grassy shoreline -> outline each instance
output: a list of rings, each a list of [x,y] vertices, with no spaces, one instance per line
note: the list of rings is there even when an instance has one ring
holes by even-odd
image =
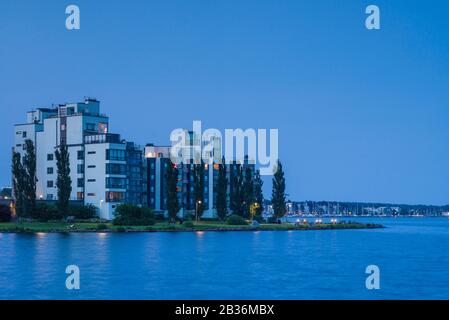
[[[287,223],[279,224],[260,224],[259,226],[243,225],[228,225],[222,222],[216,222],[203,221],[193,224],[193,227],[177,224],[169,224],[166,222],[159,222],[154,225],[148,226],[116,226],[111,223],[79,222],[72,223],[60,222],[18,222],[0,223],[0,233],[71,233],[94,232],[175,232],[218,231],[289,231],[294,230],[298,231],[317,230],[363,229],[383,228],[382,225],[371,223],[362,223],[354,222],[333,224],[295,225]]]

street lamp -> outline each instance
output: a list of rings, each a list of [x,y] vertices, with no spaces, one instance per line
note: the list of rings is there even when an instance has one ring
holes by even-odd
[[[198,205],[202,203],[201,200],[197,200],[196,203],[195,218],[196,222],[198,222]]]
[[[255,217],[258,207],[259,209],[259,203],[257,202],[255,202],[251,204],[250,207],[249,214],[250,212],[250,219],[252,222],[254,215]]]

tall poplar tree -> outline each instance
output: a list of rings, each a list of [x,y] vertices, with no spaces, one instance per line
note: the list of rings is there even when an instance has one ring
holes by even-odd
[[[56,162],[57,168],[57,178],[56,183],[58,199],[57,204],[58,209],[63,216],[67,216],[69,209],[69,203],[70,195],[72,191],[72,182],[70,176],[70,168],[69,155],[67,145],[61,144],[58,150],[55,151]]]
[[[251,167],[247,166],[244,171],[243,188],[242,193],[243,191],[243,201],[244,217],[249,219],[250,215],[250,210],[252,206],[253,206],[255,201],[254,194],[254,186],[253,173]]]
[[[241,164],[235,164],[235,168],[233,172],[232,181],[231,205],[232,214],[236,214],[242,216],[243,216],[244,212],[243,201],[244,203],[243,190],[243,172]]]
[[[29,216],[34,214],[36,205],[36,184],[37,180],[36,175],[36,157],[35,148],[32,140],[28,139],[25,142],[25,155],[23,159],[24,179],[24,210],[26,210],[25,215]]]
[[[205,171],[204,169],[205,165],[202,159],[200,164],[193,164],[194,168],[193,172],[194,176],[194,190],[195,210],[198,218],[201,217],[204,211],[204,199],[205,181],[204,177]]]
[[[261,215],[263,211],[263,205],[264,199],[262,187],[263,187],[263,182],[260,175],[260,170],[256,170],[256,172],[254,178],[254,198],[256,205],[256,215]]]
[[[286,212],[286,206],[285,183],[285,179],[282,165],[280,161],[278,160],[276,165],[275,172],[273,179],[272,192],[272,197],[271,202],[273,207],[274,213],[277,218],[280,218],[284,216]]]
[[[169,161],[166,172],[167,197],[167,209],[170,221],[170,222],[174,222],[180,209],[180,206],[177,187],[179,171],[176,165],[170,161]]]
[[[12,174],[13,194],[15,201],[15,208],[17,216],[22,216],[26,215],[25,208],[25,202],[24,204],[25,196],[25,177],[26,173],[23,167],[20,153],[16,152],[13,152],[12,163]]]

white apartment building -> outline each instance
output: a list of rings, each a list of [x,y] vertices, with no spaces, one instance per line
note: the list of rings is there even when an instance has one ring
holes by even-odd
[[[14,125],[14,151],[20,153],[23,158],[25,141],[29,139],[33,141],[36,151],[37,179],[36,194],[38,199],[50,201],[57,200],[57,193],[56,182],[57,174],[56,161],[54,153],[61,144],[66,144],[70,155],[70,174],[72,182],[72,192],[69,200],[76,201],[81,201],[85,204],[92,204],[96,206],[100,217],[109,220],[113,218],[114,209],[117,204],[125,201],[128,182],[127,177],[126,153],[127,143],[120,140],[120,135],[108,133],[109,120],[107,116],[100,114],[100,102],[94,99],[87,98],[84,102],[62,104],[52,108],[38,108],[27,113],[27,123]]]
[[[96,207],[101,218],[109,220],[113,219],[115,209],[119,203],[128,203],[138,205],[146,205],[157,211],[166,212],[167,191],[166,186],[166,169],[170,161],[170,147],[163,147],[148,145],[143,149],[133,143],[121,140],[120,135],[109,133],[109,117],[100,113],[100,102],[94,99],[88,98],[83,102],[62,104],[51,108],[38,108],[27,113],[27,122],[14,126],[14,144],[13,151],[20,153],[23,159],[25,152],[24,147],[27,139],[32,141],[36,150],[37,181],[36,196],[39,201],[57,201],[57,190],[56,186],[57,174],[55,152],[63,143],[68,147],[72,188],[70,201],[85,204],[91,204]],[[193,162],[178,164],[179,174],[178,188],[181,209],[179,216],[194,212],[197,204],[194,198],[193,173]],[[216,189],[219,167],[217,163],[204,163],[204,174],[203,217],[210,218],[216,216]],[[187,148],[181,152],[193,156],[196,146],[201,143],[192,131],[185,130],[188,134]],[[232,192],[231,182],[235,173],[236,163],[227,165],[229,186],[228,193]],[[244,167],[250,166],[254,173],[254,164],[245,159]]]

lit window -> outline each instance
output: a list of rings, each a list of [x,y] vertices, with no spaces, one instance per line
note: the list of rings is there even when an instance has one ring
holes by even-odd
[[[124,198],[124,192],[120,192],[108,191],[106,193],[106,202],[122,202]]]
[[[99,123],[98,125],[98,129],[99,133],[106,133],[108,132],[108,128],[107,123]]]

